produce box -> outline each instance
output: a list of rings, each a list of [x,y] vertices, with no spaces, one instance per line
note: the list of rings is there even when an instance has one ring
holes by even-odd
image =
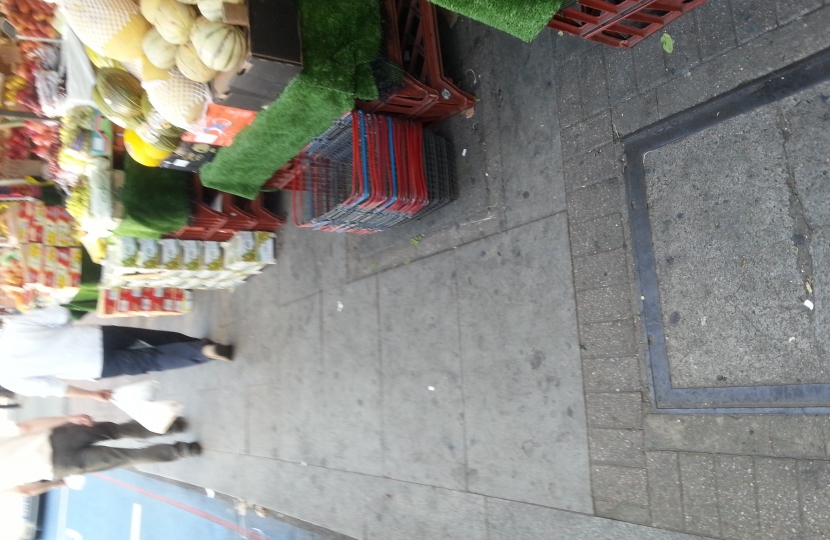
[[[300,31],[299,13],[294,0],[248,0],[248,16],[249,56],[239,72],[221,73],[212,83],[212,88],[216,102],[226,106],[254,111],[258,111],[267,106],[277,99],[284,89],[302,70],[302,45]]]
[[[204,164],[208,163],[214,159],[217,151],[221,147],[200,143],[181,142],[177,149],[160,164],[160,167],[191,172],[197,172]]]
[[[225,268],[231,270],[243,270],[257,268],[264,264],[273,264],[275,260],[275,234],[266,232],[239,231],[230,241],[225,251]]]
[[[213,103],[208,106],[206,117],[206,126],[198,133],[187,132],[182,136],[182,140],[187,142],[208,144],[216,146],[230,146],[235,136],[243,129],[252,122],[256,116],[256,112],[224,106]]]
[[[98,315],[104,317],[152,316],[169,315],[174,315],[191,312],[193,308],[193,296],[191,291],[175,288],[134,288],[113,287],[102,289],[99,294]]]

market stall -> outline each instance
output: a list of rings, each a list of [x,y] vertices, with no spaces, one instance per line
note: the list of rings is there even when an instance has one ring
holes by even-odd
[[[5,115],[8,123],[4,176],[29,191],[2,213],[9,229],[4,269],[11,282],[4,287],[21,309],[54,301],[86,306],[95,294],[101,316],[156,315],[187,312],[195,289],[231,290],[275,261],[274,234],[286,221],[274,209],[272,192],[286,190],[296,225],[322,231],[371,234],[422,216],[450,202],[457,195],[449,142],[423,128],[473,108],[476,99],[458,89],[443,73],[435,7],[425,0],[280,0],[276,1],[78,0],[2,0],[3,10],[19,39],[4,43],[8,54]],[[54,245],[36,235],[43,218],[50,227],[54,215],[66,237]],[[54,265],[71,261],[64,273],[72,279],[53,280]],[[42,198],[46,185],[59,195],[56,202]],[[25,36],[52,40],[30,41]]]

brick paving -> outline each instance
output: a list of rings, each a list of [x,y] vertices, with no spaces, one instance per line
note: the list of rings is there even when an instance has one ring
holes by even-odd
[[[784,1],[712,0],[664,29],[675,39],[674,54],[663,52],[659,33],[631,50],[617,50],[564,36],[554,38],[555,60],[574,273],[588,417],[594,503],[596,515],[716,538],[753,539],[830,538],[830,424],[825,416],[703,416],[651,414],[638,312],[639,299],[629,239],[620,138],[830,46],[830,1]]]

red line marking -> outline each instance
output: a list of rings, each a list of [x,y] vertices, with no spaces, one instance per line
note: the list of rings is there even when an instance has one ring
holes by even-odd
[[[192,514],[221,526],[249,540],[270,540],[260,535],[255,532],[241,527],[236,524],[189,505],[168,498],[119,480],[95,472],[93,475],[104,480],[174,507]]]

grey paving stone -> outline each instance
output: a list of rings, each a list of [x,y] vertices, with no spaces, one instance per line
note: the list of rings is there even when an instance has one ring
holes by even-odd
[[[594,517],[531,505],[493,499],[487,499],[487,521],[490,540],[510,539],[515,540],[653,540],[691,540],[699,537],[656,529],[613,520]],[[602,503],[608,504],[609,500]]]
[[[624,319],[632,317],[631,291],[628,285],[618,285],[612,287],[582,291],[577,294],[577,303],[580,323],[584,324],[601,321],[608,321]]]
[[[496,67],[494,77],[501,82],[499,115],[502,174],[507,227],[510,228],[555,214],[566,208],[557,103],[553,67],[550,61],[551,54],[550,33],[545,31],[531,45],[513,39],[495,51]]]
[[[438,538],[450,540],[483,540],[487,539],[484,498],[480,496],[367,475],[351,473],[258,457],[208,451],[199,459],[183,460],[174,466],[151,466],[150,471],[195,485],[202,483],[217,491],[243,499],[248,502],[360,539],[379,538]]]
[[[755,467],[757,482],[757,491],[760,522],[760,532],[759,537],[771,540],[787,540],[801,538],[801,532],[802,528],[800,520],[798,466],[796,460],[784,459],[755,458]]]
[[[565,160],[565,182],[567,191],[573,191],[612,177],[622,177],[621,146],[612,144],[601,147],[590,153],[570,158]]]
[[[652,90],[642,94],[635,96],[628,100],[622,102],[612,109],[612,118],[613,124],[617,131],[622,137],[660,120],[660,116],[658,108],[657,92]]]
[[[589,435],[592,464],[607,464],[639,468],[644,467],[644,457],[643,434],[642,430],[601,429],[590,429]]]
[[[585,153],[595,150],[613,140],[610,121],[610,114],[606,111],[566,128],[562,130],[562,148],[563,156],[566,158]]]
[[[773,416],[769,419],[770,433],[771,455],[778,457],[785,457],[815,459],[823,459],[827,458],[824,434],[829,424],[827,416],[802,416],[788,415],[786,416]]]
[[[665,65],[665,54],[661,42],[662,32],[657,32],[632,49],[636,79],[638,88],[641,93],[657,87],[663,83],[670,77]]]
[[[190,430],[197,435],[199,440],[205,448],[226,452],[243,453],[247,452],[248,426],[246,420],[251,410],[243,397],[227,388],[188,392],[185,403],[190,407],[198,411],[198,415],[189,415]]]
[[[580,93],[580,61],[578,56],[568,62],[563,64],[558,65],[555,73],[559,102],[559,123],[561,128],[568,127],[578,122],[583,118]]]
[[[596,515],[605,518],[636,524],[648,526],[652,524],[650,513],[648,508],[622,503],[595,500],[595,505]]]
[[[709,59],[724,53],[737,45],[730,4],[730,0],[710,0],[694,9],[693,13],[697,20],[698,30],[698,41],[703,62]]]
[[[383,372],[383,415],[386,476],[414,482],[457,489],[466,489],[462,384],[459,348],[455,257],[452,251],[382,273],[379,277]]]
[[[698,416],[648,415],[644,422],[646,449],[651,450],[671,450],[746,455],[770,455],[771,449],[769,438],[769,416],[738,416],[704,415]]]
[[[624,503],[648,508],[649,500],[646,470],[642,468],[634,468],[604,465],[594,465],[592,470],[593,495],[598,499],[607,501]]]
[[[802,521],[805,533],[817,538],[825,538],[830,536],[830,488],[830,461],[802,461],[798,463],[799,481],[802,500]]]
[[[325,293],[322,300],[323,334],[324,389],[315,424],[318,429],[316,445],[325,457],[325,467],[378,475],[383,475],[382,422],[382,399],[379,315],[377,301],[377,278],[371,277]]]
[[[710,64],[705,64],[692,69],[660,86],[656,90],[660,118],[666,118],[686,109],[703,102],[720,93],[716,85],[719,74],[710,68]]]
[[[692,533],[720,538],[722,535],[719,516],[720,508],[717,491],[714,459],[713,455],[680,453],[679,458],[680,475],[682,487],[685,530]]]
[[[615,104],[625,100],[638,92],[636,80],[632,49],[617,48],[611,47],[601,47],[605,58],[606,73],[610,103]]]
[[[277,272],[272,278],[277,292],[277,302],[283,305],[312,295],[322,290],[321,271],[322,266],[315,250],[320,242],[327,242],[318,231],[289,226],[282,229],[282,233],[279,237]]]
[[[745,42],[775,27],[776,25],[776,11],[775,7],[776,1],[764,0],[765,1],[749,0],[731,0],[732,6],[732,11],[737,38],[739,42]]]
[[[628,428],[637,429],[642,426],[642,396],[640,392],[620,393],[586,394],[586,398],[588,422],[589,426],[596,428]]]
[[[595,47],[580,55],[581,66],[579,79],[582,110],[582,118],[587,118],[609,107],[609,97],[606,79],[603,47]]]
[[[583,358],[583,373],[586,392],[596,393],[625,392],[639,391],[642,386],[639,359],[635,357],[627,358]]]
[[[551,32],[546,32],[551,35],[552,41],[553,53],[552,60],[556,65],[560,65],[581,55],[594,48],[602,48],[600,44],[567,34],[549,31]]]
[[[568,211],[571,222],[575,223],[592,220],[600,217],[619,212],[623,204],[621,189],[622,187],[620,178],[614,177],[593,184],[584,188],[568,193]]]
[[[653,526],[670,529],[683,530],[684,526],[683,502],[682,498],[679,471],[678,455],[674,452],[646,452],[646,464]]]
[[[759,520],[756,497],[756,491],[753,458],[749,456],[721,456],[716,456],[716,471],[719,505],[721,518],[722,534],[727,538],[732,538],[752,540],[757,538],[759,534]]]
[[[775,5],[779,24],[785,24],[806,14],[822,6],[822,0],[779,0]]]
[[[574,258],[574,279],[577,290],[605,287],[626,282],[628,278],[625,255],[623,248],[590,256]]]
[[[567,218],[562,214],[514,229],[457,249],[459,308],[465,408],[469,489],[477,493],[582,512],[591,512],[587,440],[580,354],[574,317],[575,309],[567,244]],[[513,314],[507,320],[503,316],[504,312]]]
[[[623,223],[621,214],[611,214],[594,220],[578,222],[571,221],[570,228],[571,250],[572,255],[576,257],[593,254],[618,248],[623,246]]]
[[[691,68],[700,62],[699,41],[697,18],[689,13],[680,17],[665,27],[664,32],[670,34],[674,42],[673,52],[665,54],[665,65],[670,77],[683,76]]]
[[[580,324],[580,336],[581,344],[584,350],[584,355],[589,357],[596,356],[608,356],[637,354],[637,346],[634,333],[633,320],[627,318],[626,320],[610,321],[585,324]]]

